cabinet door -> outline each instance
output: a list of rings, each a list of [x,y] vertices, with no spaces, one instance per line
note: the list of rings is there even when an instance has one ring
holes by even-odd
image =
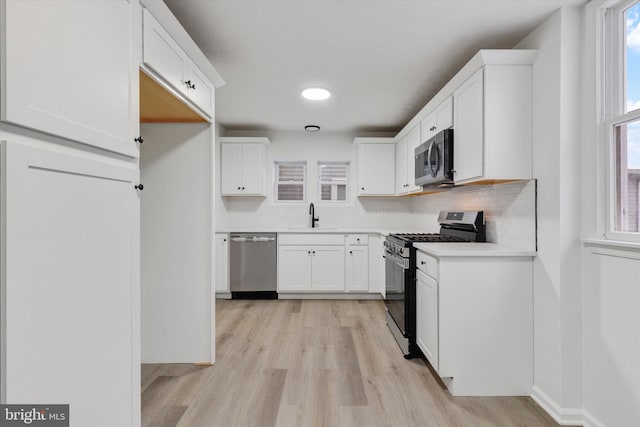
[[[138,148],[133,140],[138,118],[137,105],[131,98],[138,96],[138,74],[132,51],[132,8],[127,0],[106,0],[85,2],[70,0],[62,1],[2,1],[4,34],[2,58],[3,72],[0,91],[2,102],[1,120],[130,156],[138,157]]]
[[[4,402],[65,402],[72,406],[73,426],[140,426],[140,397],[139,202],[134,186],[139,178],[135,168],[118,166],[83,153],[76,155],[3,141],[0,150],[2,224],[3,238],[1,300],[3,365],[1,375]],[[100,384],[87,394],[87,384]],[[104,411],[105,402],[109,403],[110,410]]]
[[[214,86],[194,64],[190,61],[188,61],[188,67],[185,80],[190,83],[188,91],[188,96],[193,102],[197,106],[211,118],[213,115]]]
[[[483,164],[484,145],[483,136],[484,131],[483,110],[484,101],[483,92],[483,71],[481,68],[459,88],[454,93],[454,171],[455,169],[454,179],[456,183],[483,176]]]
[[[369,255],[368,246],[364,245],[353,246],[347,246],[347,250],[345,254],[345,290],[350,291],[369,292]]]
[[[358,195],[395,195],[395,172],[396,168],[395,161],[395,144],[379,143],[372,143],[358,145]]]
[[[180,92],[186,95],[188,89],[184,78],[187,65],[187,60],[186,56],[182,50],[169,34],[151,14],[147,9],[143,9],[143,62],[169,84]]]
[[[435,112],[435,134],[441,131],[453,127],[453,98],[450,96],[443,102],[439,105]]]
[[[221,233],[215,235],[215,290],[219,292],[229,292],[229,250],[228,235],[225,233]]]
[[[417,344],[436,371],[439,369],[438,312],[438,284],[435,280],[418,270],[417,272],[416,291],[416,338]]]
[[[344,291],[345,271],[344,246],[314,246],[312,249],[312,290],[323,291]]]
[[[437,113],[434,111],[421,121],[421,128],[422,142],[426,141],[435,135],[437,126],[436,127]]]
[[[220,161],[221,177],[221,193],[224,195],[236,195],[241,193],[242,181],[242,144],[221,144],[221,157]]]
[[[420,125],[417,125],[411,130],[407,136],[407,185],[408,183],[407,191],[410,193],[416,192],[422,190],[422,186],[415,185],[415,149],[420,145],[421,141],[421,132]]]
[[[264,195],[264,161],[264,148],[262,144],[254,143],[248,143],[246,144],[242,144],[242,178],[241,193],[244,195]]]
[[[408,192],[407,173],[407,137],[405,137],[397,143],[396,150],[396,194],[405,194]]]
[[[309,246],[300,246],[293,245],[289,246],[279,246],[278,271],[278,292],[295,291],[306,291],[311,290],[311,270],[312,248]]]

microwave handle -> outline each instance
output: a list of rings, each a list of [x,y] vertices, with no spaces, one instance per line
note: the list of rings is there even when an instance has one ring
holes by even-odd
[[[436,142],[435,138],[434,138],[429,146],[427,154],[427,161],[429,165],[429,171],[434,179],[437,175],[437,172],[439,168],[439,165],[437,165],[435,172],[431,163],[431,155],[432,149],[433,149]],[[439,158],[437,160],[439,163]],[[435,149],[437,150],[437,146]]]

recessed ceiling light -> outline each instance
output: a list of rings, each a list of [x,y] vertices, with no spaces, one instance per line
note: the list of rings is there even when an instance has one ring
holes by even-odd
[[[312,100],[325,100],[329,98],[331,94],[327,89],[316,87],[308,88],[302,91],[302,96],[307,99]]]
[[[320,127],[317,125],[306,125],[304,129],[309,132],[316,132],[320,130]]]

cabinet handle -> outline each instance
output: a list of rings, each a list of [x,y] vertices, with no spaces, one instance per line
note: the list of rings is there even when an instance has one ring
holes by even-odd
[[[139,185],[135,185],[134,187],[137,191],[138,190],[142,191],[144,189],[144,185],[142,184],[137,184]]]
[[[191,89],[195,89],[195,84],[192,83],[191,80],[188,80],[184,82],[187,87]]]
[[[349,251],[350,254],[353,254],[353,251]]]
[[[425,261],[421,261],[421,265],[425,265],[427,263]]]
[[[141,136],[140,136],[136,138],[135,137],[134,141],[140,144],[142,144],[144,142],[144,138]]]

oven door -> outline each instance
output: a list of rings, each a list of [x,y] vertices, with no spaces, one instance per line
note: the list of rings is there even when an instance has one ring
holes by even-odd
[[[404,336],[407,337],[406,322],[406,311],[405,307],[406,289],[406,272],[408,267],[404,258],[385,250],[385,305],[390,315]]]

